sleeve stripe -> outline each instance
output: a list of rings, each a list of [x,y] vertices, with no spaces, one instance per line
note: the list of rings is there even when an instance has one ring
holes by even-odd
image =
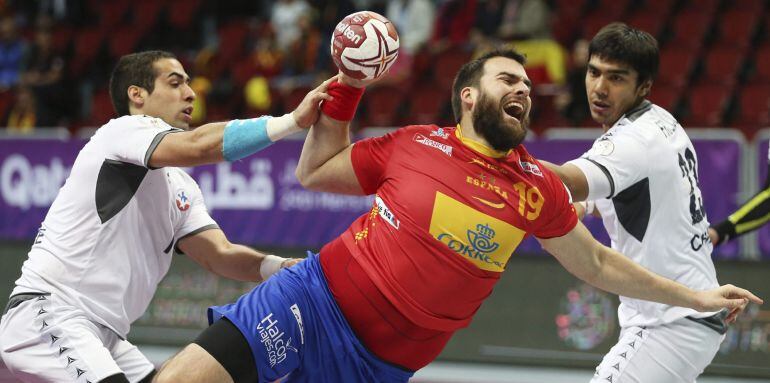
[[[145,155],[144,162],[145,167],[152,169],[156,169],[149,166],[149,161],[152,155],[157,147],[165,136],[170,133],[183,131],[179,129],[171,129],[166,131],[160,132],[154,137]]]
[[[207,230],[215,229],[219,229],[219,226],[216,224],[210,224],[201,227],[191,232],[186,234],[178,239],[174,244],[174,247],[175,253],[180,254],[186,254],[180,250],[178,246],[180,240],[191,236]]]
[[[584,158],[588,161],[589,161],[594,164],[604,173],[608,180],[610,185],[610,195],[606,198],[611,198],[614,196],[615,192],[615,184],[613,179],[610,173],[605,166],[602,165],[594,160],[593,160],[589,158]]]

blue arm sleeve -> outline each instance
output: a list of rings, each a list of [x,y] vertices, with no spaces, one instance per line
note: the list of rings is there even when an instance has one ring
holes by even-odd
[[[226,125],[223,138],[223,155],[225,159],[230,162],[244,158],[261,150],[267,147],[273,143],[270,139],[267,133],[267,122],[270,116],[264,116],[259,118],[244,120],[232,120]]]

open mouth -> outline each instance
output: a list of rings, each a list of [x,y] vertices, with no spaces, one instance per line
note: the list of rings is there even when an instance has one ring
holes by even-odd
[[[592,101],[591,104],[593,107],[602,111],[603,111],[609,108],[611,106],[607,103],[602,101]]]
[[[517,101],[507,103],[503,108],[503,111],[508,115],[514,118],[518,121],[522,121],[521,120],[525,111],[523,104]]]
[[[183,109],[182,113],[188,117],[192,117],[190,116],[192,115],[194,108],[191,106],[184,109]]]

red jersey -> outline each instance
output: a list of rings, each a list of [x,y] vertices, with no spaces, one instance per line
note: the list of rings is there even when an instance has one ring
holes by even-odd
[[[356,142],[352,150],[352,164],[359,182],[365,193],[376,195],[372,210],[359,218],[327,248],[338,248],[341,241],[365,276],[388,303],[410,322],[423,329],[449,333],[467,326],[485,298],[489,296],[515,249],[526,235],[532,234],[542,239],[566,235],[578,222],[567,191],[558,177],[531,157],[522,144],[506,153],[496,152],[476,142],[463,138],[459,129],[431,126],[406,126],[386,135]],[[321,254],[325,270],[333,268],[334,254]],[[335,295],[346,293],[334,289],[338,273],[332,272],[327,277]],[[340,305],[347,317],[345,304]],[[375,351],[377,345],[366,345]]]

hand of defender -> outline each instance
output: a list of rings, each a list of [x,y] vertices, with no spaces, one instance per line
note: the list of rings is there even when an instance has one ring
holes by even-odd
[[[303,129],[306,129],[313,125],[318,119],[320,115],[320,103],[324,100],[330,100],[333,98],[326,93],[329,84],[339,77],[336,75],[322,82],[317,88],[310,91],[303,99],[297,107],[292,113],[292,115],[298,126]]]
[[[724,308],[731,310],[728,319],[728,323],[735,320],[737,316],[746,306],[750,301],[760,305],[764,301],[749,291],[729,284],[710,290],[697,292],[695,309],[702,312],[719,311]]]

